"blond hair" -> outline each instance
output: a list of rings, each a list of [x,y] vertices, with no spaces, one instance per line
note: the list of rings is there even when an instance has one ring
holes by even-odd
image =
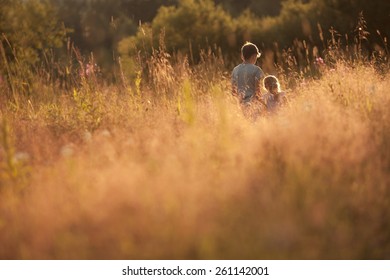
[[[264,89],[270,92],[273,86],[277,85],[277,92],[280,92],[280,85],[279,81],[276,77],[272,75],[269,75],[265,77],[263,81],[263,85]]]

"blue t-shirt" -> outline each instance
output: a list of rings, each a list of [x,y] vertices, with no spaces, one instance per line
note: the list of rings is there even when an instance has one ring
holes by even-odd
[[[256,65],[248,63],[241,63],[234,68],[232,72],[232,83],[233,87],[236,87],[238,94],[243,97],[243,102],[249,102],[256,92],[256,90],[259,86],[260,81],[264,76],[264,74],[260,67]]]

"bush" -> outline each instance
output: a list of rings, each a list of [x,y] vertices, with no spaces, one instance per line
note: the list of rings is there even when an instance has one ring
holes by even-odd
[[[219,6],[217,6],[210,0],[182,0],[177,7],[173,6],[165,7],[160,8],[150,27],[150,32],[151,36],[150,41],[153,47],[157,49],[160,41],[160,34],[163,34],[166,47],[170,53],[179,51],[190,55],[194,61],[199,61],[199,56],[200,50],[216,46],[226,49],[230,49],[237,44],[235,33],[235,23],[231,16]],[[138,48],[144,46],[144,33],[145,26],[142,26],[133,41]],[[131,51],[132,46],[127,47],[128,51],[124,50],[126,43],[122,41],[121,46],[121,55],[134,54],[135,50]]]
[[[7,58],[18,59],[19,63],[25,62],[31,65],[39,61],[41,57],[42,52],[51,48],[58,48],[62,46],[64,42],[67,30],[61,24],[58,19],[56,10],[49,0],[42,1],[34,0],[23,1],[21,0],[2,1],[2,7],[0,13],[0,23],[1,43],[6,50]]]

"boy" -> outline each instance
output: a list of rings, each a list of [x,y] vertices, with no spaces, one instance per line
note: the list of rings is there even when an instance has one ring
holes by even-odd
[[[248,42],[242,46],[241,51],[241,57],[243,62],[235,67],[232,72],[232,87],[233,95],[237,96],[241,102],[241,103],[246,104],[252,100],[256,95],[260,97],[260,81],[265,76],[261,68],[255,65],[257,60],[261,54],[255,44]]]

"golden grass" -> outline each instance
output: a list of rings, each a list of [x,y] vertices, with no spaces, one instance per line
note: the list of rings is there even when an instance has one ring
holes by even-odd
[[[215,74],[212,81],[205,81],[203,73],[194,73],[184,64],[174,65],[167,71],[154,71],[155,79],[133,88],[126,86],[97,86],[92,89],[88,85],[44,98],[44,91],[28,98],[20,97],[18,109],[4,101],[1,110],[2,128],[0,194],[0,259],[381,259],[390,257],[390,156],[389,75],[381,77],[369,66],[348,66],[340,62],[335,69],[325,71],[321,80],[297,81],[298,86],[289,92],[290,104],[274,115],[247,119],[229,94],[228,80]],[[6,160],[8,154],[16,173],[10,177],[11,167]]]

